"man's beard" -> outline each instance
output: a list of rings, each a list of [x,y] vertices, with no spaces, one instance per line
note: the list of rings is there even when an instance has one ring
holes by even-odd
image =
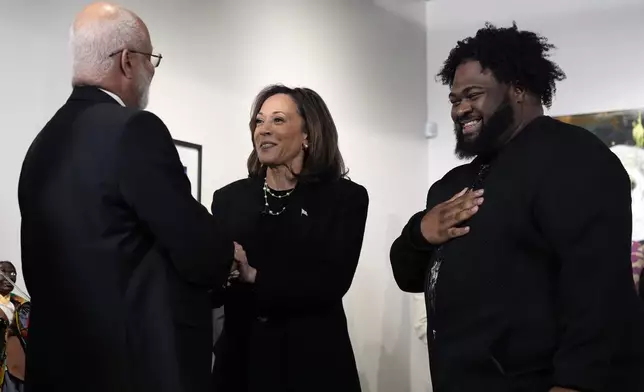
[[[146,108],[148,104],[149,98],[149,93],[152,77],[142,66],[138,72],[136,84],[137,97],[138,97],[137,107],[142,110]]]
[[[511,127],[515,119],[515,115],[514,110],[510,104],[509,98],[506,98],[486,122],[482,119],[482,125],[478,134],[471,140],[467,140],[463,132],[463,128],[461,120],[456,123],[454,129],[457,141],[455,153],[459,159],[467,159],[475,157],[479,155],[486,155],[496,152],[511,136]]]

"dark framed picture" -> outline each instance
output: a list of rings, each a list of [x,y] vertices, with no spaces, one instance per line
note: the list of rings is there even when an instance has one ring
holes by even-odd
[[[621,145],[634,146],[640,148],[644,148],[644,128],[642,122],[643,109],[639,109],[603,112],[569,115],[556,117],[558,120],[584,128],[598,136],[604,143],[610,147]]]
[[[201,192],[202,170],[202,146],[197,144],[187,142],[178,140],[174,140],[175,147],[176,147],[185,172],[191,184],[192,195],[197,201],[201,202]]]

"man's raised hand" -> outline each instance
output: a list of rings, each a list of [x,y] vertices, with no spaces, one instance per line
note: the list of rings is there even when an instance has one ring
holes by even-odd
[[[453,238],[459,237],[468,233],[470,229],[468,226],[464,227],[456,227],[461,223],[467,220],[477,213],[483,201],[483,189],[475,191],[465,188],[450,199],[437,205],[426,213],[421,222],[421,231],[425,239],[430,243],[434,245],[440,245]]]

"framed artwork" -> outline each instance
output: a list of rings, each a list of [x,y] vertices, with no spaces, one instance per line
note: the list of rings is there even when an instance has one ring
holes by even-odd
[[[644,109],[640,109],[582,114],[556,117],[558,120],[585,128],[596,135],[610,147],[618,145],[637,146],[635,147],[644,148],[644,127],[641,122]]]
[[[185,172],[191,184],[192,195],[197,201],[201,202],[202,163],[202,146],[197,144],[187,142],[178,140],[174,140],[175,147],[176,147]]]

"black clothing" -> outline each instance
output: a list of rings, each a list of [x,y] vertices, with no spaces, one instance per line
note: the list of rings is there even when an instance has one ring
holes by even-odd
[[[472,184],[482,164],[491,165],[482,186],[485,190],[483,206],[466,224],[472,229],[463,237],[451,240],[441,247],[443,261],[436,285],[434,309],[428,309],[431,370],[435,392],[490,391],[547,391],[552,385],[593,392],[644,391],[644,309],[633,288],[630,258],[631,238],[631,202],[629,177],[616,156],[596,137],[584,129],[565,124],[548,117],[540,117],[533,121],[496,155],[455,168],[432,186],[428,193],[426,210],[413,216],[391,248],[390,256],[395,278],[402,291],[424,292],[436,248],[425,241],[420,230],[420,222],[425,212]]]
[[[238,181],[214,193],[212,211],[215,218],[224,223],[237,242],[245,249],[250,265],[258,270],[255,284],[234,283],[225,292],[225,322],[224,333],[217,344],[214,375],[216,392],[248,392],[269,391],[292,392],[326,392],[331,391],[360,392],[360,385],[342,301],[351,284],[361,251],[368,206],[368,195],[363,187],[347,180],[309,184],[299,184],[290,195],[282,198],[269,197],[269,207],[264,206],[263,179],[252,178]],[[281,215],[273,216],[269,211],[278,212],[287,207]],[[286,194],[272,191],[277,197]]]
[[[26,392],[55,391],[72,382],[75,390],[98,392],[180,391],[193,392],[210,390],[210,369],[212,340],[209,289],[226,281],[233,254],[233,244],[218,230],[212,217],[191,195],[190,186],[169,132],[161,120],[151,113],[123,107],[108,95],[94,87],[75,88],[67,102],[36,137],[25,158],[19,183],[19,199],[22,216],[21,244],[24,277],[32,299],[26,374]]]

